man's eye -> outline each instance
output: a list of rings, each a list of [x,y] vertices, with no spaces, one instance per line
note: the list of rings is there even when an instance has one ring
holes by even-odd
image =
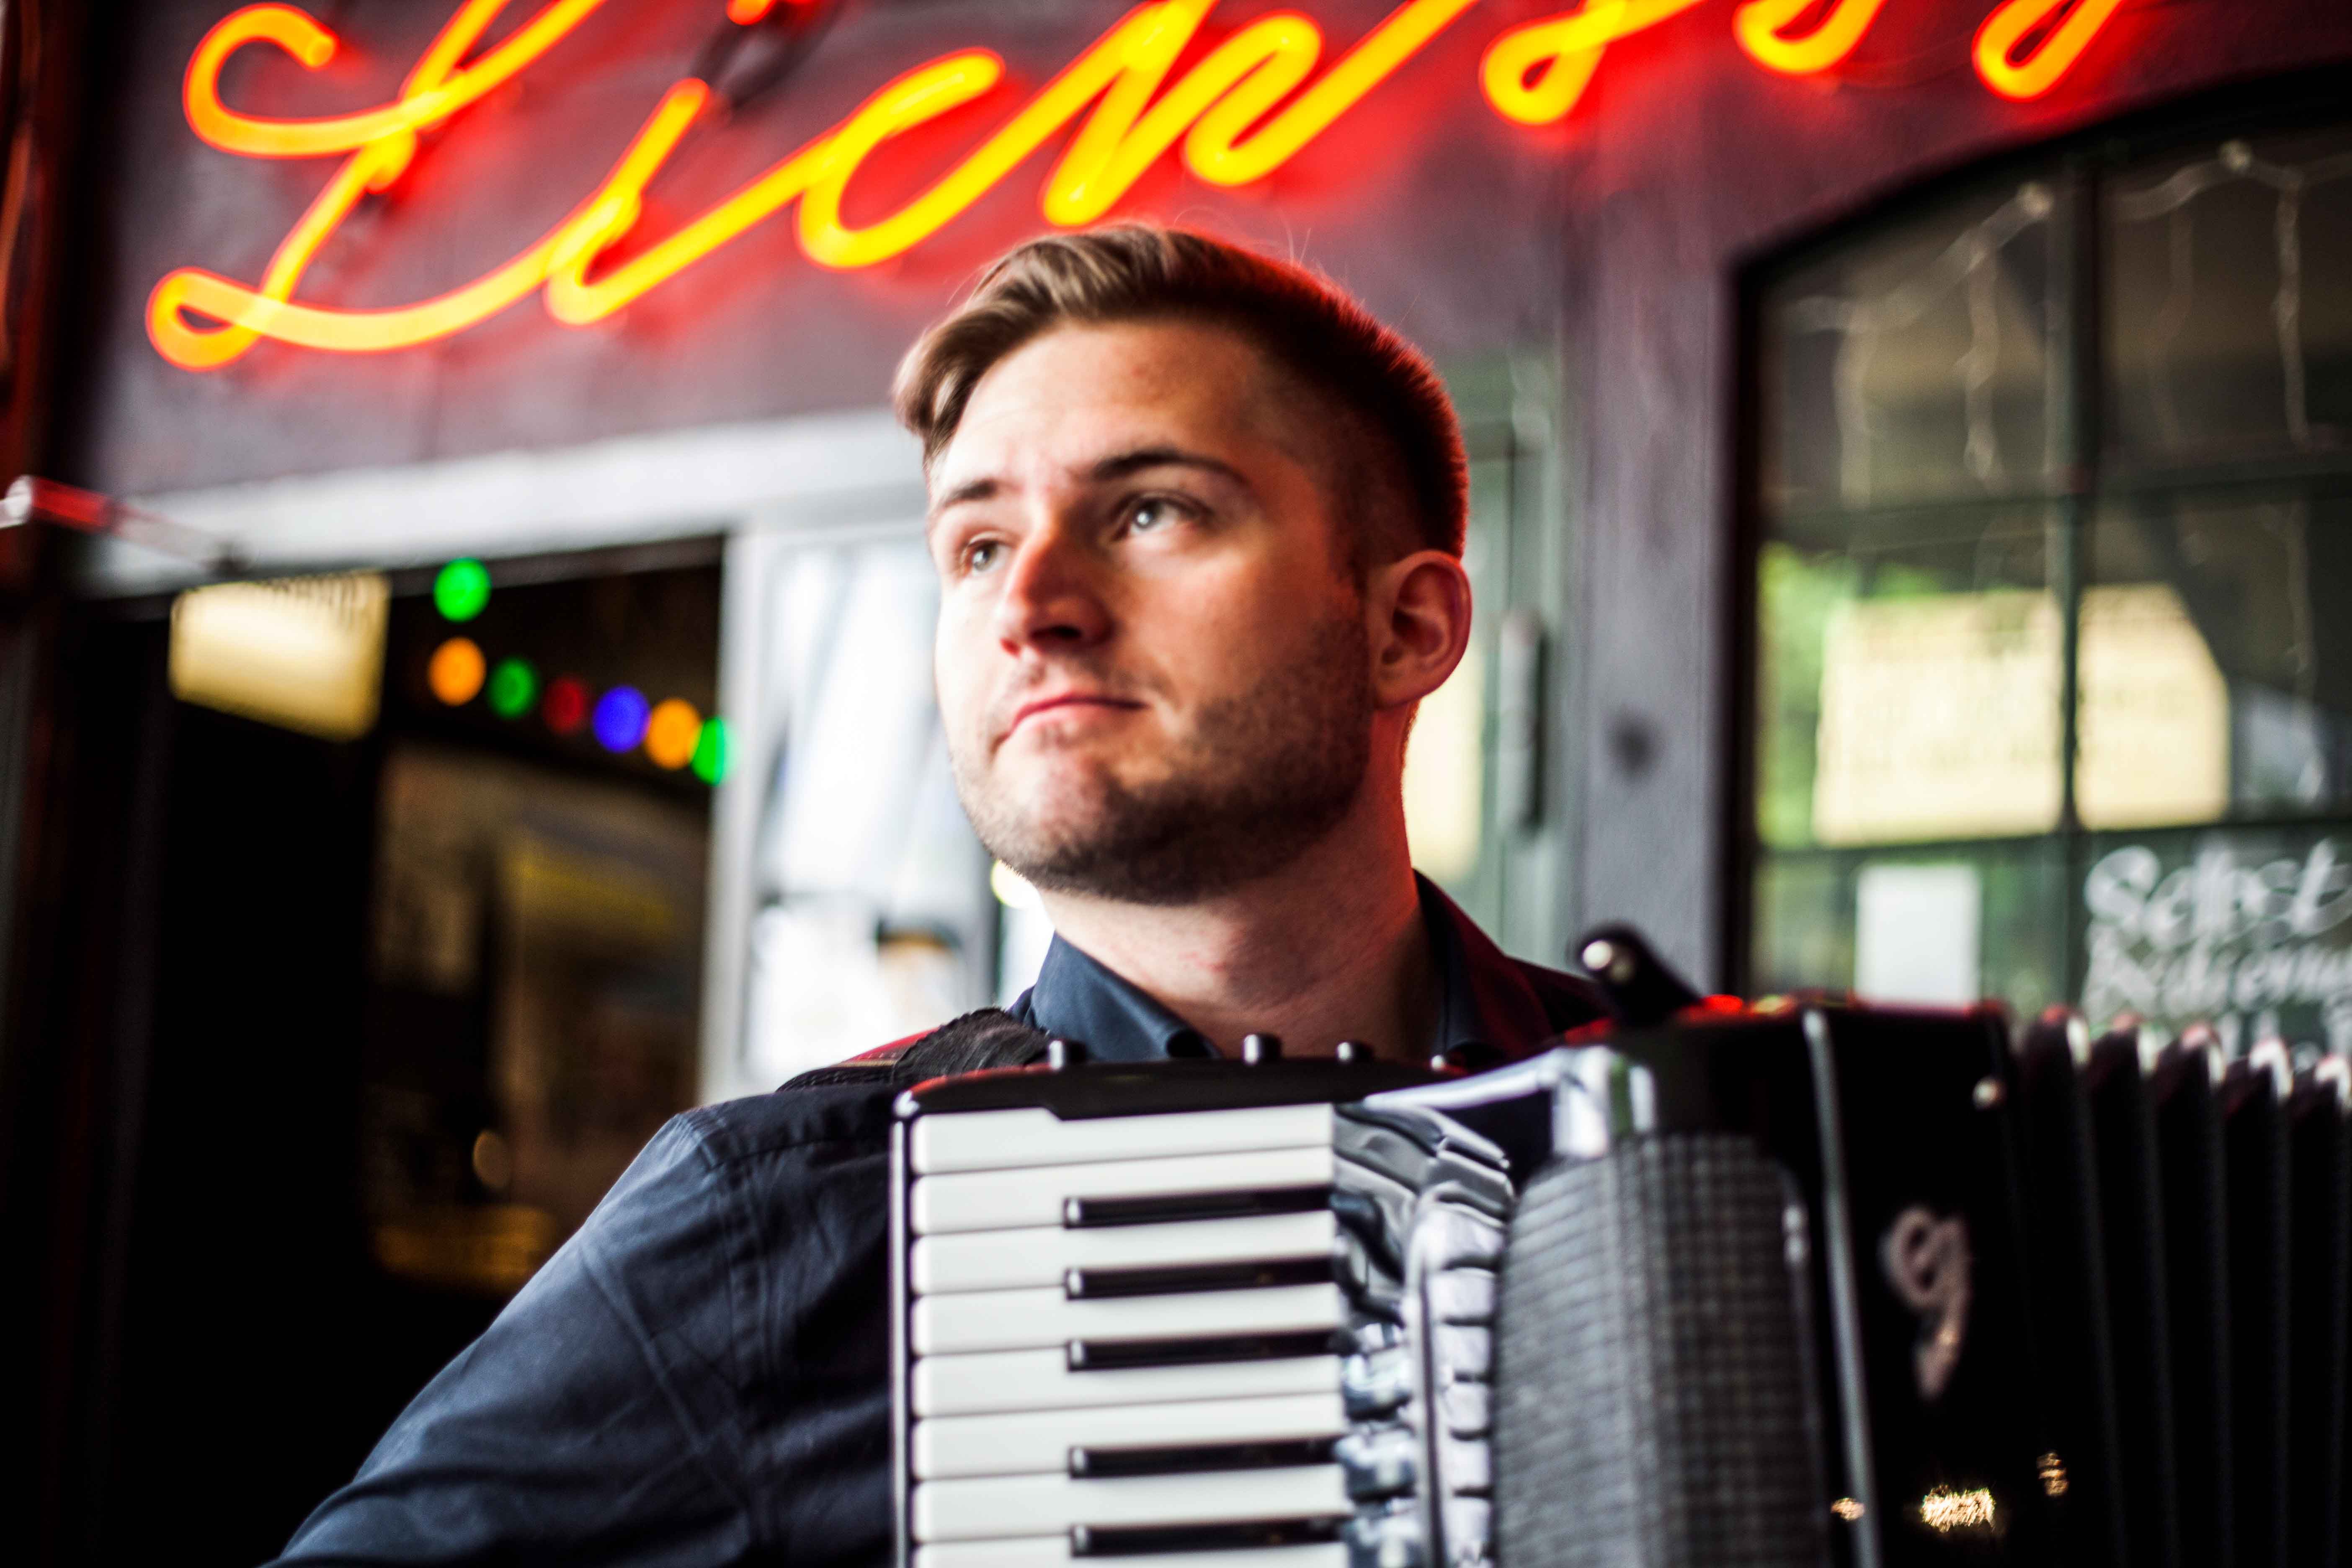
[[[1128,510],[1127,526],[1129,531],[1137,532],[1155,531],[1179,520],[1181,514],[1178,506],[1164,498],[1148,498],[1134,502]]]
[[[992,567],[1000,557],[1003,547],[1000,542],[984,540],[973,542],[966,547],[962,554],[963,570],[967,573],[984,572]]]

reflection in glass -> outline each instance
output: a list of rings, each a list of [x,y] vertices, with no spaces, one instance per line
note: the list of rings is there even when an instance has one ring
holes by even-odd
[[[2030,183],[1955,203],[1797,273],[1773,289],[1765,305],[1766,497],[1790,509],[1857,508],[1931,497],[2039,490],[2055,458],[2049,431],[2051,362],[2046,344],[2059,317],[2052,299],[2050,219],[2056,202],[2048,184]]]
[[[1759,834],[1767,845],[1880,842],[1994,836],[2054,826],[2061,791],[2059,691],[2063,653],[2058,608],[2045,588],[2049,531],[2038,509],[1940,518],[1931,525],[1839,528],[1843,548],[1769,542],[1759,555]]]
[[[1964,1005],[1979,999],[1982,879],[1974,865],[1959,861],[1936,864],[1868,864],[1856,878],[1854,989],[1856,994],[1880,1002]]]
[[[1847,602],[1836,607],[1824,634],[1813,813],[1814,837],[1825,843],[1860,844],[2043,831],[2057,826],[2062,803],[2060,686],[2063,647],[2058,604],[2048,593],[2007,589]]]
[[[2096,827],[2210,820],[2224,814],[2229,802],[2229,716],[2225,681],[2178,592],[2168,583],[2137,583],[2088,588],[2079,608],[2076,810],[2084,825]]]
[[[2065,996],[2063,953],[2053,916],[2067,899],[2063,852],[2053,840],[2026,840],[1917,850],[1779,852],[1763,857],[1755,879],[1749,990],[1760,994],[1811,988],[1853,989],[1884,1000],[1948,1001],[1958,995],[2001,997],[2025,1016]],[[1905,923],[1932,921],[1933,931]]]
[[[2146,163],[2114,177],[2104,207],[2108,329],[2106,360],[2111,437],[2119,456],[2135,462],[2166,464],[2278,452],[2342,451],[2352,446],[2352,132],[2342,131],[2257,142],[2231,140]]]
[[[2119,500],[2103,509],[2093,527],[2088,554],[2092,584],[2084,597],[2084,745],[2076,784],[2084,822],[2093,826],[2214,820],[2232,811],[2264,814],[2336,805],[2352,799],[2352,497],[2293,492],[2254,500],[2172,494]],[[2169,627],[2145,623],[2119,641],[2104,666],[2095,665],[2090,626],[2099,606],[2134,592],[2145,605],[2177,604]],[[2117,810],[2117,791],[2152,802],[2166,789],[2119,778],[2120,758],[2094,750],[2135,729],[2141,738],[2125,743],[2136,767],[2169,769],[2174,810]],[[2138,694],[2126,701],[2117,681],[2129,682]]]

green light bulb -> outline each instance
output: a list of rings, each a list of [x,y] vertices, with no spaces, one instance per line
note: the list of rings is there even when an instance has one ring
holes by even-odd
[[[511,720],[520,718],[530,711],[537,699],[540,684],[536,672],[530,663],[519,658],[509,658],[499,661],[490,674],[488,684],[488,700],[492,710],[501,717]]]
[[[447,563],[436,575],[433,592],[436,610],[448,621],[463,623],[473,619],[482,612],[490,595],[490,580],[487,568],[478,560],[462,559]]]
[[[725,776],[730,762],[730,737],[726,722],[720,718],[713,717],[704,721],[698,736],[690,764],[695,774],[707,784],[716,786]]]

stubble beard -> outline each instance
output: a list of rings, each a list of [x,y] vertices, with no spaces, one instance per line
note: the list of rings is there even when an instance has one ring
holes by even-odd
[[[1249,690],[1206,705],[1160,778],[1133,785],[1099,768],[1087,770],[1050,801],[1009,798],[1010,790],[959,748],[950,748],[959,795],[982,843],[994,856],[1037,887],[1131,904],[1166,907],[1199,902],[1287,868],[1344,819],[1362,790],[1370,759],[1372,702],[1365,631],[1354,614],[1334,613],[1315,628],[1297,662],[1266,669]]]

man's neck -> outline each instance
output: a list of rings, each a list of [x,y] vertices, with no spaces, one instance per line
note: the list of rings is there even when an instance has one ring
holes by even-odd
[[[1059,935],[1156,999],[1230,1055],[1251,1031],[1277,1035],[1296,1055],[1328,1055],[1342,1038],[1364,1042],[1387,1059],[1423,1058],[1436,1025],[1439,985],[1399,813],[1391,805],[1385,813],[1363,805],[1291,866],[1223,895],[1183,906],[1138,906],[1067,893],[1047,894],[1045,903]]]

